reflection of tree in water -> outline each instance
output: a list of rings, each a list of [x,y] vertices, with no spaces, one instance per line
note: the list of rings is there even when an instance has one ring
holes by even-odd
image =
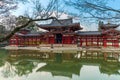
[[[71,78],[73,74],[78,75],[80,75],[80,70],[82,66],[81,64],[73,62],[64,62],[60,63],[52,62],[48,62],[47,65],[43,66],[43,67],[38,69],[37,71],[42,71],[51,72],[53,76],[63,76],[70,77]]]
[[[7,61],[6,60],[8,56],[8,51],[3,49],[0,49],[0,67],[2,68],[1,73],[3,73],[4,78],[5,77],[14,76],[16,71],[15,67],[13,66]]]
[[[8,52],[9,51],[2,49],[0,49],[0,66],[3,66],[4,64],[5,59],[9,56],[7,54]]]
[[[56,53],[55,56],[55,60],[57,63],[61,63],[63,59],[62,58],[62,54],[60,53]]]
[[[119,73],[120,67],[120,63],[115,63],[117,62],[113,63],[109,62],[109,63],[104,62],[102,63],[101,64],[99,68],[101,73],[102,73],[110,75],[114,74],[119,75],[120,75],[120,71]]]
[[[3,67],[3,71],[2,69],[3,76],[7,78],[11,76],[11,77],[15,76],[16,72],[16,71],[15,67],[10,64],[9,62],[5,62],[4,66]]]
[[[3,67],[2,74],[3,72],[3,76],[7,78],[8,77],[13,77],[17,75],[20,76],[25,75],[29,75],[27,74],[32,73],[32,70],[36,67],[38,63],[36,62],[26,60],[22,60],[16,63],[12,64],[8,62],[5,63]]]
[[[92,52],[94,53],[88,52],[89,53],[85,52],[70,53],[57,53],[45,52],[29,51],[14,51],[9,54],[9,56],[5,60],[9,62],[4,65],[8,64],[6,65],[9,67],[5,67],[4,71],[4,76],[7,77],[17,75],[21,76],[23,75],[27,75],[31,73],[32,73],[33,69],[35,69],[40,62],[44,62],[48,65],[43,66],[41,69],[39,66],[37,71],[42,71],[51,72],[53,76],[60,75],[58,76],[63,76],[72,77],[72,74],[80,75],[79,74],[82,67],[82,65],[88,64],[89,65],[98,65],[99,67],[100,72],[103,73],[111,75],[115,74],[119,74],[118,70],[120,70],[120,63],[118,62],[107,62],[109,61],[103,58],[105,57],[104,53],[100,53],[100,51],[97,55],[97,52]],[[111,57],[111,55],[106,56],[109,57]],[[115,61],[117,60],[113,60],[111,61]]]
[[[100,67],[99,68],[100,73],[103,73],[109,75],[114,75],[112,74],[120,75],[120,71],[119,73],[120,67],[120,62],[108,62],[104,60],[98,59],[87,59],[85,58],[78,61],[83,65],[85,64],[90,65],[94,65],[92,66],[96,65]]]
[[[26,75],[33,72],[31,71],[36,67],[36,63],[35,65],[33,61],[23,60],[21,61],[16,64],[14,64],[14,65],[17,70],[16,72],[19,76]]]

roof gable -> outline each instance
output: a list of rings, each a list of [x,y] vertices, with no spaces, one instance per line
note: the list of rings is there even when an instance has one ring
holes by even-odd
[[[113,29],[109,29],[107,30],[102,32],[102,34],[112,33],[116,33],[120,34],[120,31]]]
[[[60,26],[65,25],[63,26],[69,25],[73,23],[72,20],[72,18],[68,19],[64,19],[60,20],[53,20],[50,25],[54,26],[58,25],[56,26]]]
[[[102,34],[111,36],[115,36],[120,35],[120,31],[113,29],[108,29],[110,30],[103,31]]]
[[[104,24],[100,25],[100,28],[105,29],[112,28],[116,28],[120,25],[108,23],[106,24]]]
[[[73,23],[72,18],[68,19],[64,19],[58,20],[53,20],[50,24],[38,25],[40,28],[47,30],[52,29],[65,28],[75,28],[73,29],[78,30],[83,29],[80,27],[80,23]]]
[[[69,19],[63,19],[59,20],[53,19],[51,23],[49,24],[44,24],[38,26],[40,27],[47,27],[60,26],[67,26],[73,24],[74,24],[71,18]]]

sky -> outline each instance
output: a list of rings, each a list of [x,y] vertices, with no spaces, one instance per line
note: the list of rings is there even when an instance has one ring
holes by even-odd
[[[107,4],[110,6],[117,9],[120,9],[120,0],[112,0]]]
[[[30,11],[30,7],[32,7],[32,5],[35,5],[30,3],[25,4],[19,3],[18,8],[18,9],[13,11],[12,14],[17,15],[15,16],[23,15],[26,11],[30,13],[31,9]],[[82,26],[86,29],[84,30],[92,31],[96,31],[98,27],[98,24],[96,23],[88,24],[86,23],[90,23],[89,22],[85,20],[84,21],[78,20],[80,19],[79,17],[77,21],[80,22],[81,26]],[[120,5],[119,7],[120,3],[120,0],[113,0],[109,1],[107,5],[112,7],[116,9],[120,9]],[[43,6],[45,6],[49,1],[50,0],[40,0]],[[71,9],[70,11],[72,12],[76,12],[78,11],[72,8]],[[69,9],[68,8],[68,10],[69,10]],[[66,13],[67,13],[67,12],[66,11]]]
[[[24,3],[19,3],[18,6],[17,10],[15,10],[11,13],[17,16],[22,15],[26,12],[24,11],[30,11],[30,7],[31,9],[33,4],[32,3],[28,3],[22,4]],[[46,4],[47,2],[48,4],[49,0],[40,0],[42,5],[45,6]]]

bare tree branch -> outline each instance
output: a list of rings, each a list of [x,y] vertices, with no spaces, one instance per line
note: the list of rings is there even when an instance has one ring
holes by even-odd
[[[85,1],[86,5],[88,5],[93,8],[96,9],[98,9],[102,11],[111,11],[120,13],[120,10],[115,9],[107,6],[102,6],[90,3],[90,2]]]
[[[91,1],[87,0],[74,0],[76,1],[69,0],[65,0],[66,4],[70,6],[72,6],[76,9],[81,13],[85,13],[90,14],[86,16],[87,15],[82,15],[85,16],[85,18],[87,18],[87,17],[90,18],[103,19],[101,20],[110,19],[114,19],[112,18],[116,19],[120,19],[120,16],[116,16],[116,15],[120,15],[120,9],[116,9],[112,7],[106,5],[107,3],[108,2],[112,0],[89,0]]]
[[[61,25],[63,23],[59,22],[59,21],[56,17],[52,17],[52,14],[55,10],[56,5],[54,4],[56,4],[56,0],[50,0],[47,6],[44,7],[41,3],[40,0],[35,0],[32,2],[30,2],[34,4],[31,9],[31,11],[33,8],[33,13],[29,13],[29,10],[28,13],[25,13],[25,15],[26,17],[21,16],[21,17],[16,18],[16,21],[15,26],[10,26],[10,28],[14,27],[10,33],[5,36],[4,35],[1,39],[0,37],[0,42],[3,42],[9,39],[17,32],[21,29],[26,27],[30,25],[32,23],[38,21],[43,21],[53,19],[57,20]],[[5,8],[1,8],[3,7],[0,5],[1,9],[3,9]],[[4,10],[6,10],[10,11],[9,10],[8,8],[6,9]],[[11,8],[10,8],[10,9],[14,10]],[[21,0],[23,1],[25,0]],[[28,0],[30,1],[32,0]],[[30,9],[26,9],[28,10]],[[1,10],[0,12],[2,12]]]
[[[10,38],[17,32],[21,29],[24,28],[32,22],[37,21],[43,21],[51,19],[56,19],[57,21],[57,18],[53,17],[48,17],[50,18],[40,19],[30,19],[24,24],[20,26],[15,28],[11,33],[7,35],[3,38],[0,38],[0,42],[2,42],[8,40]]]

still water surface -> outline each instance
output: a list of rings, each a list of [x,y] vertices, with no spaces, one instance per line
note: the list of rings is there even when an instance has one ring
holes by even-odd
[[[48,52],[30,51],[25,51],[21,50],[17,51],[10,51],[0,49],[0,80],[120,80],[120,54],[118,53],[111,53],[105,52],[105,53],[94,51],[85,51],[75,52],[77,51],[71,52]]]

